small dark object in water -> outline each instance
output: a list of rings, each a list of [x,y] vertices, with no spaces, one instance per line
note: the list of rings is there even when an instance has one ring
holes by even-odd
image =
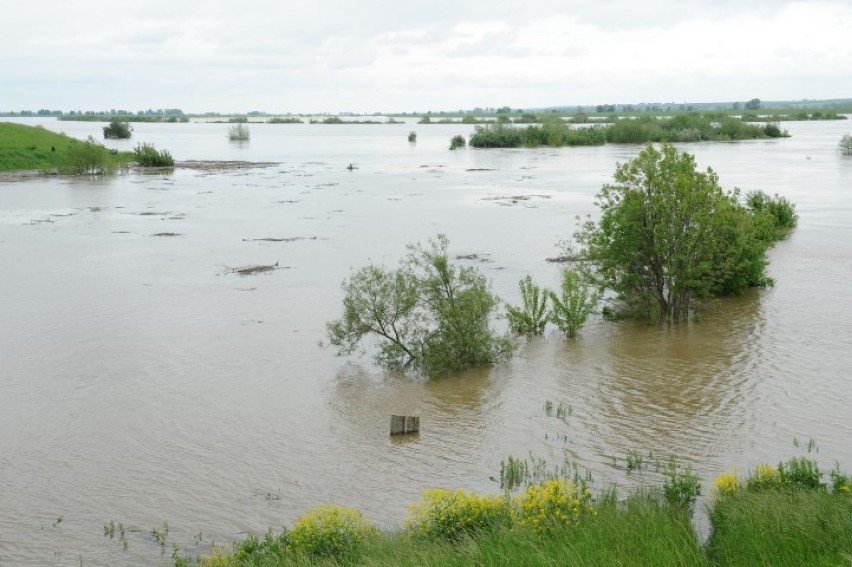
[[[420,416],[403,416],[391,415],[390,435],[396,435],[412,433],[418,433],[420,425]]]
[[[358,169],[356,165],[355,167],[351,162],[347,167],[348,170],[351,171],[355,169]]]
[[[251,275],[273,271],[280,269],[289,268],[279,266],[279,261],[272,265],[257,265],[233,268],[229,269],[234,273],[241,275]]]

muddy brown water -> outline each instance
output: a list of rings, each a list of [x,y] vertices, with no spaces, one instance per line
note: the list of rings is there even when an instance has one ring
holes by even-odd
[[[847,294],[852,268],[852,161],[833,152],[837,142],[852,126],[847,122],[785,124],[794,137],[783,140],[681,145],[719,173],[723,186],[776,192],[797,203],[801,226],[771,252],[770,272],[777,286],[719,302],[697,323],[669,330],[593,318],[577,341],[565,341],[554,331],[523,344],[513,361],[427,382],[384,372],[366,356],[344,359],[318,347],[326,322],[340,314],[340,282],[352,269],[371,261],[393,265],[405,252],[405,244],[447,233],[453,255],[485,272],[503,299],[518,302],[517,280],[527,273],[548,286],[559,282],[556,242],[571,235],[575,215],[594,212],[594,193],[610,178],[616,163],[637,155],[639,146],[448,152],[449,138],[468,129],[455,125],[251,125],[252,142],[239,146],[227,142],[227,124],[136,124],[133,141],[109,143],[124,150],[143,140],[170,150],[176,159],[275,162],[260,169],[185,169],[101,180],[39,179],[0,184],[0,299],[0,565],[167,565],[173,542],[191,556],[219,544],[289,524],[307,509],[324,502],[357,507],[382,527],[397,526],[424,488],[441,487],[496,492],[501,459],[532,454],[558,464],[566,454],[601,487],[612,480],[628,486],[660,481],[655,471],[625,475],[624,458],[632,449],[664,459],[673,454],[698,472],[707,486],[720,472],[805,454],[852,471],[852,305]],[[391,413],[422,416],[420,435],[391,439],[387,432]],[[80,137],[99,133],[100,124],[32,121]],[[102,534],[110,519],[126,526],[127,549]],[[571,409],[564,422],[543,411],[547,400]],[[276,265],[281,268],[241,277],[233,268]],[[149,532],[170,525],[165,553]],[[411,128],[419,133],[416,145],[405,141]]]

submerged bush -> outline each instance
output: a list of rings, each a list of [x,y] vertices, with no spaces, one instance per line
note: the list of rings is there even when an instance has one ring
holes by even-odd
[[[847,134],[843,136],[838,144],[838,151],[841,155],[848,156],[852,156],[852,135]]]
[[[593,312],[600,299],[600,294],[590,288],[583,280],[580,274],[567,268],[563,273],[560,295],[552,291],[548,291],[552,307],[549,319],[569,338],[574,338],[585,323],[589,315]]]
[[[770,196],[766,193],[761,191],[754,191],[746,194],[746,206],[751,213],[757,229],[771,230],[770,234],[763,235],[764,239],[771,243],[784,238],[797,226],[798,216],[795,211],[795,205],[785,198],[778,195]]]
[[[531,276],[527,275],[519,281],[519,286],[523,303],[521,308],[506,304],[507,318],[510,330],[514,333],[528,335],[541,335],[543,332],[549,318],[548,303],[548,291],[541,288],[533,282]]]
[[[228,136],[230,141],[236,141],[241,142],[250,140],[250,132],[249,128],[242,123],[237,123],[236,125],[232,126],[229,130]]]
[[[395,271],[371,264],[354,272],[344,283],[343,317],[327,324],[329,341],[342,355],[353,352],[365,336],[372,336],[380,340],[377,362],[389,367],[421,370],[432,376],[446,374],[481,365],[491,364],[511,354],[514,345],[509,339],[498,335],[489,328],[490,319],[499,304],[499,299],[491,293],[487,278],[473,267],[455,267],[447,257],[448,239],[443,235],[439,235],[425,247],[420,244],[409,246],[409,254]]]
[[[417,138],[417,135],[415,131],[410,131],[407,138],[409,142],[416,142]]]
[[[141,143],[134,148],[135,161],[142,167],[169,167],[174,166],[174,160],[167,150],[157,150],[153,144]]]
[[[114,173],[116,166],[115,162],[111,157],[108,150],[103,146],[99,144],[90,136],[87,141],[72,141],[68,147],[67,154],[67,164],[60,172],[73,175],[104,175]]]
[[[461,135],[456,135],[451,138],[450,146],[449,150],[454,150],[460,148],[465,148],[466,144],[465,138]]]
[[[117,120],[112,120],[109,125],[103,128],[103,134],[105,139],[126,139],[131,137],[132,133],[132,129],[128,123]]]
[[[297,519],[289,533],[289,547],[293,552],[319,557],[328,557],[338,559],[350,558],[354,556],[365,539],[377,533],[374,527],[357,509],[327,505],[322,505]]]

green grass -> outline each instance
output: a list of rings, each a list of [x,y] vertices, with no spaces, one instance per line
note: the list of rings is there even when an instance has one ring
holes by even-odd
[[[770,491],[740,491],[731,497],[718,499],[711,512],[713,534],[707,546],[708,555],[714,565],[737,566],[769,565],[780,566],[829,566],[852,565],[852,497],[848,494],[833,494],[822,491],[795,488],[790,490]]]
[[[637,492],[621,503],[612,491],[598,504],[597,515],[587,519],[579,526],[570,526],[542,533],[527,529],[500,529],[451,543],[443,540],[431,540],[411,537],[402,532],[380,534],[363,542],[356,555],[340,560],[295,555],[281,551],[280,539],[272,536],[260,541],[250,540],[249,551],[238,545],[235,554],[216,557],[201,563],[207,567],[259,567],[312,565],[421,566],[553,566],[572,565],[583,566],[604,565],[705,566],[709,564],[692,528],[688,511],[668,506],[660,492]]]
[[[75,151],[74,147],[78,148],[85,143],[65,135],[49,131],[43,128],[11,123],[0,122],[0,172],[25,171],[39,171],[45,173],[74,173],[76,156],[80,153]],[[133,154],[128,152],[114,155],[105,148],[99,146],[90,148],[94,154],[113,169],[133,161]]]
[[[604,491],[592,501],[584,485],[562,479],[530,484],[511,501],[502,496],[483,496],[462,491],[427,491],[421,504],[413,507],[401,530],[378,532],[355,510],[323,506],[305,515],[289,530],[259,538],[253,536],[200,560],[201,567],[262,567],[316,565],[419,566],[622,566],[638,565],[716,567],[766,565],[779,567],[852,566],[852,478],[836,468],[828,475],[820,471],[815,461],[801,456],[773,466],[762,464],[744,478],[728,472],[715,479],[707,510],[711,526],[710,539],[703,545],[693,525],[692,499],[672,499],[670,481],[661,488],[640,488],[622,499],[614,488]],[[176,555],[176,567],[194,564]],[[559,513],[574,506],[576,513],[567,518]],[[693,494],[692,486],[678,488],[681,494]]]

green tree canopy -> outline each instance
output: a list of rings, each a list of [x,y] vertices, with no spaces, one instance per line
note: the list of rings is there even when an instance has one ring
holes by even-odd
[[[449,262],[447,254],[448,240],[444,235],[439,235],[426,246],[418,245],[409,246],[409,253],[396,270],[373,265],[357,269],[344,283],[343,317],[327,325],[329,341],[342,354],[352,353],[366,336],[378,338],[379,346],[377,360],[386,366],[421,370],[430,375],[440,375],[494,362],[511,353],[513,345],[509,339],[497,335],[489,328],[490,318],[498,307],[499,299],[491,293],[486,277],[473,267],[458,267]]]
[[[665,144],[658,150],[649,145],[633,160],[617,166],[613,184],[604,185],[596,197],[602,216],[597,223],[590,221],[575,235],[589,261],[590,276],[602,287],[614,291],[625,312],[654,322],[675,324],[686,320],[700,300],[713,296],[739,293],[748,287],[764,285],[771,282],[765,274],[767,248],[779,237],[777,231],[756,229],[756,224],[769,222],[768,217],[759,216],[741,204],[738,191],[728,192],[722,189],[714,170],[698,171],[693,155],[678,152],[674,147]]]

